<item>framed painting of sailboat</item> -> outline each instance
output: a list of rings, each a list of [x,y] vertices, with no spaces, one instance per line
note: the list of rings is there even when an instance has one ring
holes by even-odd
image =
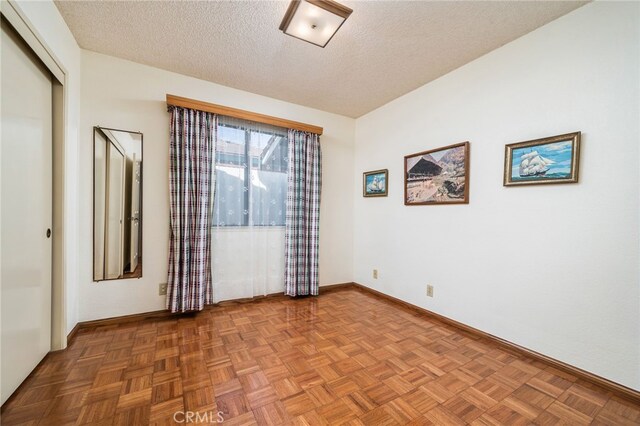
[[[388,195],[388,172],[388,169],[378,170],[363,173],[363,197],[379,197]]]
[[[505,153],[504,186],[564,183],[578,183],[580,143],[581,132],[574,132],[545,138],[505,145]]]

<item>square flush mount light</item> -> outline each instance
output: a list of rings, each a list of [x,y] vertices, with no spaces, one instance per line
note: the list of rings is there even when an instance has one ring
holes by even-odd
[[[293,0],[289,6],[285,15],[280,25],[279,29],[286,34],[308,42],[324,48],[352,12],[351,9],[331,0]]]

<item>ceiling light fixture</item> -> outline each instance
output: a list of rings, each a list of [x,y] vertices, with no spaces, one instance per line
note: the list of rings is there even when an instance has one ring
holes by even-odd
[[[286,34],[324,48],[342,25],[350,15],[353,10],[332,0],[293,0],[290,4],[284,17],[280,25],[279,29]]]

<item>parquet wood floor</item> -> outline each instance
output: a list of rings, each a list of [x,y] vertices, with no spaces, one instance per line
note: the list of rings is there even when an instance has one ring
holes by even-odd
[[[181,412],[199,412],[193,420],[215,422],[219,410],[227,425],[267,424],[334,425],[456,425],[460,424],[483,425],[555,424],[640,425],[640,407],[547,365],[507,351],[490,342],[434,320],[418,316],[374,296],[351,289],[304,299],[275,299],[217,307],[178,319],[152,320],[80,331],[66,352],[52,353],[5,408],[1,424],[55,425],[76,424],[115,425],[174,424],[185,419]]]

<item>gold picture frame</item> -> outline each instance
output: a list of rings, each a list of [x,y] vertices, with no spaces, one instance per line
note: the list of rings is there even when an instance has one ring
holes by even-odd
[[[386,197],[388,194],[388,169],[382,169],[373,171],[365,172],[363,174],[363,197]]]
[[[505,156],[503,186],[513,186],[547,184],[577,183],[579,176],[579,166],[581,131],[505,145]]]

